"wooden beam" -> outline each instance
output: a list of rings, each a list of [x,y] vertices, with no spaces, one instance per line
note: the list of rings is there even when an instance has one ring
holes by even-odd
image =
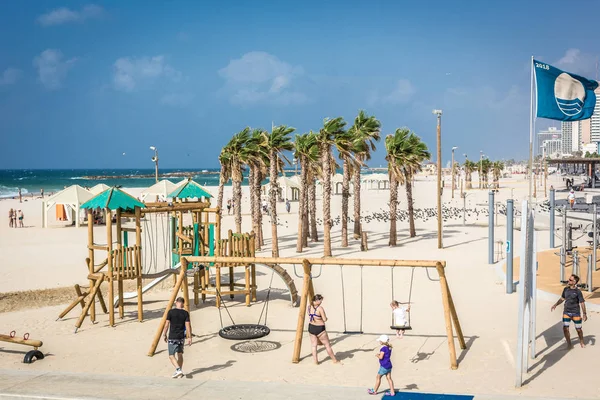
[[[188,243],[193,244],[193,239],[185,235],[178,232],[176,232],[176,236],[182,240]]]
[[[308,261],[313,265],[338,265],[373,266],[414,267],[435,268],[439,265],[444,269],[446,261],[424,260],[403,260],[381,259],[357,259],[335,258],[306,258],[258,257],[231,257],[217,256],[213,257],[205,256],[191,256],[185,258],[190,262],[195,262],[206,263],[213,262],[227,264],[233,263],[236,264],[242,264],[246,263],[251,264],[303,264],[304,260]]]
[[[311,269],[312,267],[309,261],[305,259],[303,262],[304,275],[301,298],[300,302],[298,319],[292,359],[292,363],[299,363],[304,327],[308,301],[309,291],[311,280]]]
[[[444,269],[439,265],[437,269],[440,277],[440,281],[442,296],[442,300],[444,311],[445,323],[447,336],[447,340],[450,359],[450,365],[453,370],[457,369],[458,367],[456,355],[452,325],[448,287],[445,275]]]
[[[0,341],[18,344],[31,346],[36,348],[36,349],[42,346],[43,342],[38,340],[28,339],[13,337],[12,337],[8,335],[0,334]]]

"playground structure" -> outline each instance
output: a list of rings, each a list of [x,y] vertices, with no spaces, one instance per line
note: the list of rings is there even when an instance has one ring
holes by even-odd
[[[200,256],[182,256],[181,261],[181,269],[178,276],[177,281],[151,345],[148,355],[153,356],[155,352],[165,325],[168,311],[173,306],[179,290],[186,276],[185,271],[188,265],[192,263],[205,264],[210,264],[214,263],[222,266],[235,265],[263,264],[268,266],[282,268],[279,264],[303,264],[303,280],[292,360],[293,363],[299,363],[308,301],[314,296],[312,265],[352,265],[364,267],[390,267],[435,268],[439,276],[442,301],[444,312],[445,324],[451,368],[458,369],[453,329],[455,329],[461,350],[466,348],[466,344],[452,297],[445,273],[445,261],[396,260],[374,259],[295,258],[248,257]],[[259,324],[255,324],[256,329],[265,328]],[[361,332],[346,332],[350,333],[363,333]],[[245,325],[241,327],[245,329]]]
[[[244,294],[246,305],[256,300],[256,270],[254,264],[238,264],[228,263],[229,281],[222,285],[222,268],[220,264],[201,265],[197,263],[188,263],[185,269],[181,269],[181,257],[219,255],[225,257],[237,256],[255,257],[255,233],[235,234],[229,231],[227,238],[221,240],[221,214],[219,208],[210,208],[210,201],[178,201],[171,203],[142,203],[118,189],[111,188],[89,200],[82,208],[87,209],[88,223],[88,256],[86,260],[88,268],[89,289],[83,290],[79,285],[75,285],[76,298],[57,318],[62,318],[79,304],[82,310],[75,326],[76,333],[88,314],[93,323],[96,319],[95,303],[97,299],[104,313],[109,315],[109,325],[114,327],[114,308],[118,307],[120,319],[124,317],[124,299],[137,298],[137,315],[139,322],[143,321],[143,294],[170,275],[174,277],[183,271],[193,277],[194,304],[198,307],[200,295],[204,303],[207,295],[215,295],[216,306],[220,308],[222,296]],[[171,256],[163,270],[155,273],[147,273],[143,265],[146,258],[142,250],[142,233],[152,227],[141,224],[153,215],[163,219],[168,218],[166,237],[168,252]],[[97,244],[94,239],[94,221],[93,214],[99,207],[106,215],[106,245]],[[289,287],[292,302],[296,301],[297,293],[293,281],[282,268],[275,271]],[[136,292],[124,293],[123,283],[128,280],[136,280]],[[189,312],[189,287],[187,283],[179,286],[186,301],[186,308]],[[243,282],[235,282],[234,272],[237,267],[243,267],[245,271]],[[101,290],[103,282],[108,283],[108,307]],[[100,263],[96,263],[99,251],[105,252],[106,256]],[[130,245],[129,233],[135,233],[135,244]],[[143,279],[154,279],[143,287]],[[215,273],[214,284],[211,284],[211,272]],[[178,192],[186,191],[185,184]],[[113,291],[117,282],[117,296]]]
[[[0,334],[0,342],[5,342],[22,345],[30,346],[34,348],[34,350],[29,351],[25,354],[23,362],[28,364],[33,362],[36,359],[40,360],[44,358],[44,354],[37,349],[43,346],[43,342],[39,340],[29,339],[29,333],[25,333],[22,338],[16,337],[16,333],[13,329],[9,335]]]

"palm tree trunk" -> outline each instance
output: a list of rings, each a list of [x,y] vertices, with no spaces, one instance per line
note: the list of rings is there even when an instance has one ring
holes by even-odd
[[[257,230],[256,232],[258,239],[257,241],[258,249],[261,249],[264,245],[263,222],[262,224],[263,215],[261,209],[261,195],[263,176],[262,170],[259,167],[256,172],[254,185],[255,183],[255,207],[257,211]]]
[[[300,182],[299,207],[298,223],[297,252],[302,252],[304,243],[305,220],[304,216],[306,213],[306,195],[305,197],[306,189],[306,181],[305,177],[306,173],[305,163],[302,156],[299,160],[301,169]]]
[[[406,189],[408,209],[409,221],[409,234],[411,238],[416,236],[415,224],[414,219],[414,209],[412,191],[412,184],[411,182],[412,176],[406,180]]]
[[[360,194],[361,188],[360,171],[360,167],[357,167],[353,174],[354,198],[353,197],[354,213],[354,239],[359,239],[361,234],[361,223],[360,219],[361,207],[361,198]]]
[[[225,179],[225,171],[226,169],[224,165],[221,165],[219,184],[217,200],[217,207],[221,210],[222,210],[223,202],[224,190],[224,186],[226,182]]]
[[[397,228],[396,224],[397,218],[397,205],[398,187],[398,183],[397,179],[390,174],[390,201],[389,205],[390,217],[390,227],[389,242],[389,246],[396,246],[397,242]]]
[[[255,188],[254,184],[255,170],[254,166],[251,164],[249,167],[248,181],[250,200],[251,215],[252,227],[252,231],[255,231],[256,223],[256,215],[255,204],[253,200],[254,198],[254,194]]]
[[[235,179],[233,181],[233,187],[234,209],[235,219],[236,233],[241,233],[241,226],[242,222],[241,211],[241,203],[242,195],[241,180]]]
[[[342,213],[341,220],[342,224],[341,231],[341,247],[348,247],[348,219],[349,197],[349,190],[351,174],[348,158],[344,156],[343,165],[343,171],[342,194]]]
[[[324,240],[324,256],[328,257],[332,256],[331,245],[331,167],[331,150],[329,145],[325,143],[326,144],[322,144],[321,157],[323,168],[323,210]]]
[[[310,227],[309,222],[309,198],[308,194],[309,190],[309,183],[307,178],[308,172],[303,180],[305,180],[304,184],[305,188],[304,197],[304,205],[305,203],[304,211],[306,211],[302,214],[303,222],[303,230],[302,234],[303,242],[302,241],[303,247],[308,247],[309,227]]]
[[[278,241],[277,232],[277,210],[276,210],[278,190],[277,177],[278,168],[277,161],[277,154],[275,150],[271,150],[269,157],[270,161],[270,193],[269,191],[271,214],[272,242],[272,257],[279,257]]]
[[[471,172],[467,170],[465,178],[466,180],[466,189],[472,189],[472,183]]]
[[[309,172],[310,176],[309,181],[309,204],[310,222],[311,242],[318,242],[318,235],[316,219],[316,181],[313,175]]]

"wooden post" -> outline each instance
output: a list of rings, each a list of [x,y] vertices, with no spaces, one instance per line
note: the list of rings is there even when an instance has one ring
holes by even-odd
[[[94,254],[94,243],[93,224],[94,226],[93,209],[87,209],[88,227],[88,274],[93,274],[94,272],[95,259]],[[96,318],[95,309],[95,304],[92,304],[89,309],[91,322],[94,323]],[[90,291],[94,284],[93,280],[89,280]]]
[[[251,277],[252,281],[250,286],[251,288],[252,294],[251,299],[252,301],[256,301],[256,294],[257,290],[256,283],[256,266],[253,262],[250,266],[251,272]],[[256,236],[254,232],[252,232],[251,237],[250,249],[250,253],[249,255],[253,257],[255,256],[256,248]],[[261,211],[256,211],[259,212]]]
[[[141,258],[142,246],[141,223],[141,210],[139,207],[135,207],[135,222],[136,242],[136,246],[137,250],[136,255],[137,260],[136,265],[137,266],[136,270],[137,302],[138,321],[141,322],[143,321],[143,286],[142,275]]]
[[[119,258],[116,263],[116,267],[120,267],[121,272],[125,272],[124,270],[125,264],[124,266],[123,256],[127,253],[123,249],[122,243],[121,220],[121,210],[117,208],[116,213],[116,234],[117,250],[119,250]],[[118,273],[118,291],[119,301],[118,305],[119,309],[119,316],[122,320],[124,317],[123,280],[124,278],[122,273]],[[128,259],[127,268],[131,267],[130,266],[129,261]]]
[[[92,304],[94,304],[95,300],[95,296],[99,289],[104,279],[104,274],[101,274],[96,280],[90,292],[90,297],[89,301],[86,306],[82,311],[76,323],[75,334],[79,328],[80,328],[87,313]],[[110,309],[114,311],[113,307]],[[114,313],[113,316],[114,319]]]
[[[217,295],[216,298],[216,307],[220,309],[221,301],[220,303],[221,297],[221,265],[217,265],[215,269],[215,283]]]
[[[466,348],[466,344],[460,323],[457,314],[454,304],[452,296],[449,287],[446,281],[446,284],[449,296],[449,301],[452,318],[459,342],[460,348],[464,350]]]
[[[109,288],[108,286],[109,308],[109,326],[115,326],[114,315],[114,297],[113,274],[113,267],[112,246],[112,225],[111,210],[107,208],[105,210],[106,216],[107,242],[107,249],[108,271],[108,280]]]
[[[245,298],[246,306],[250,306],[252,289],[250,285],[250,270],[251,268],[249,264],[245,265],[245,289],[246,293]]]
[[[0,341],[18,344],[30,346],[34,347],[36,349],[42,346],[43,342],[38,340],[28,339],[13,337],[12,337],[8,335],[0,334]]]
[[[292,363],[299,363],[303,336],[305,319],[307,310],[309,291],[311,280],[311,263],[307,260],[303,260],[304,277],[303,282],[302,291],[299,309],[299,313],[294,344]]]
[[[176,299],[186,273],[188,262],[186,259],[182,259],[181,262],[180,271],[174,288],[168,303],[166,307],[152,343],[149,351],[148,356],[152,357],[155,352],[163,330],[166,323],[167,314],[173,306]]]
[[[449,352],[451,369],[455,370],[458,368],[453,333],[451,315],[449,294],[447,282],[444,269],[439,262],[436,266],[440,279],[440,283],[441,287],[445,321],[447,335],[447,339]]]

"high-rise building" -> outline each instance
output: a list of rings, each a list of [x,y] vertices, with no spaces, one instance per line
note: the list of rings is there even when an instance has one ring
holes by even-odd
[[[550,140],[546,140],[542,143],[543,153],[544,156],[553,158],[558,157],[562,154],[562,139],[552,139]]]
[[[589,121],[591,121],[590,125],[590,142],[595,143],[600,142],[600,87],[595,90],[595,92],[597,99],[593,114]]]
[[[582,125],[581,121],[563,121],[561,125],[562,139],[562,154],[571,154],[581,149],[583,142]]]
[[[544,151],[543,146],[545,141],[554,140],[561,140],[562,138],[561,130],[555,127],[550,127],[546,130],[538,131],[537,138],[537,142],[536,155],[542,155]]]

